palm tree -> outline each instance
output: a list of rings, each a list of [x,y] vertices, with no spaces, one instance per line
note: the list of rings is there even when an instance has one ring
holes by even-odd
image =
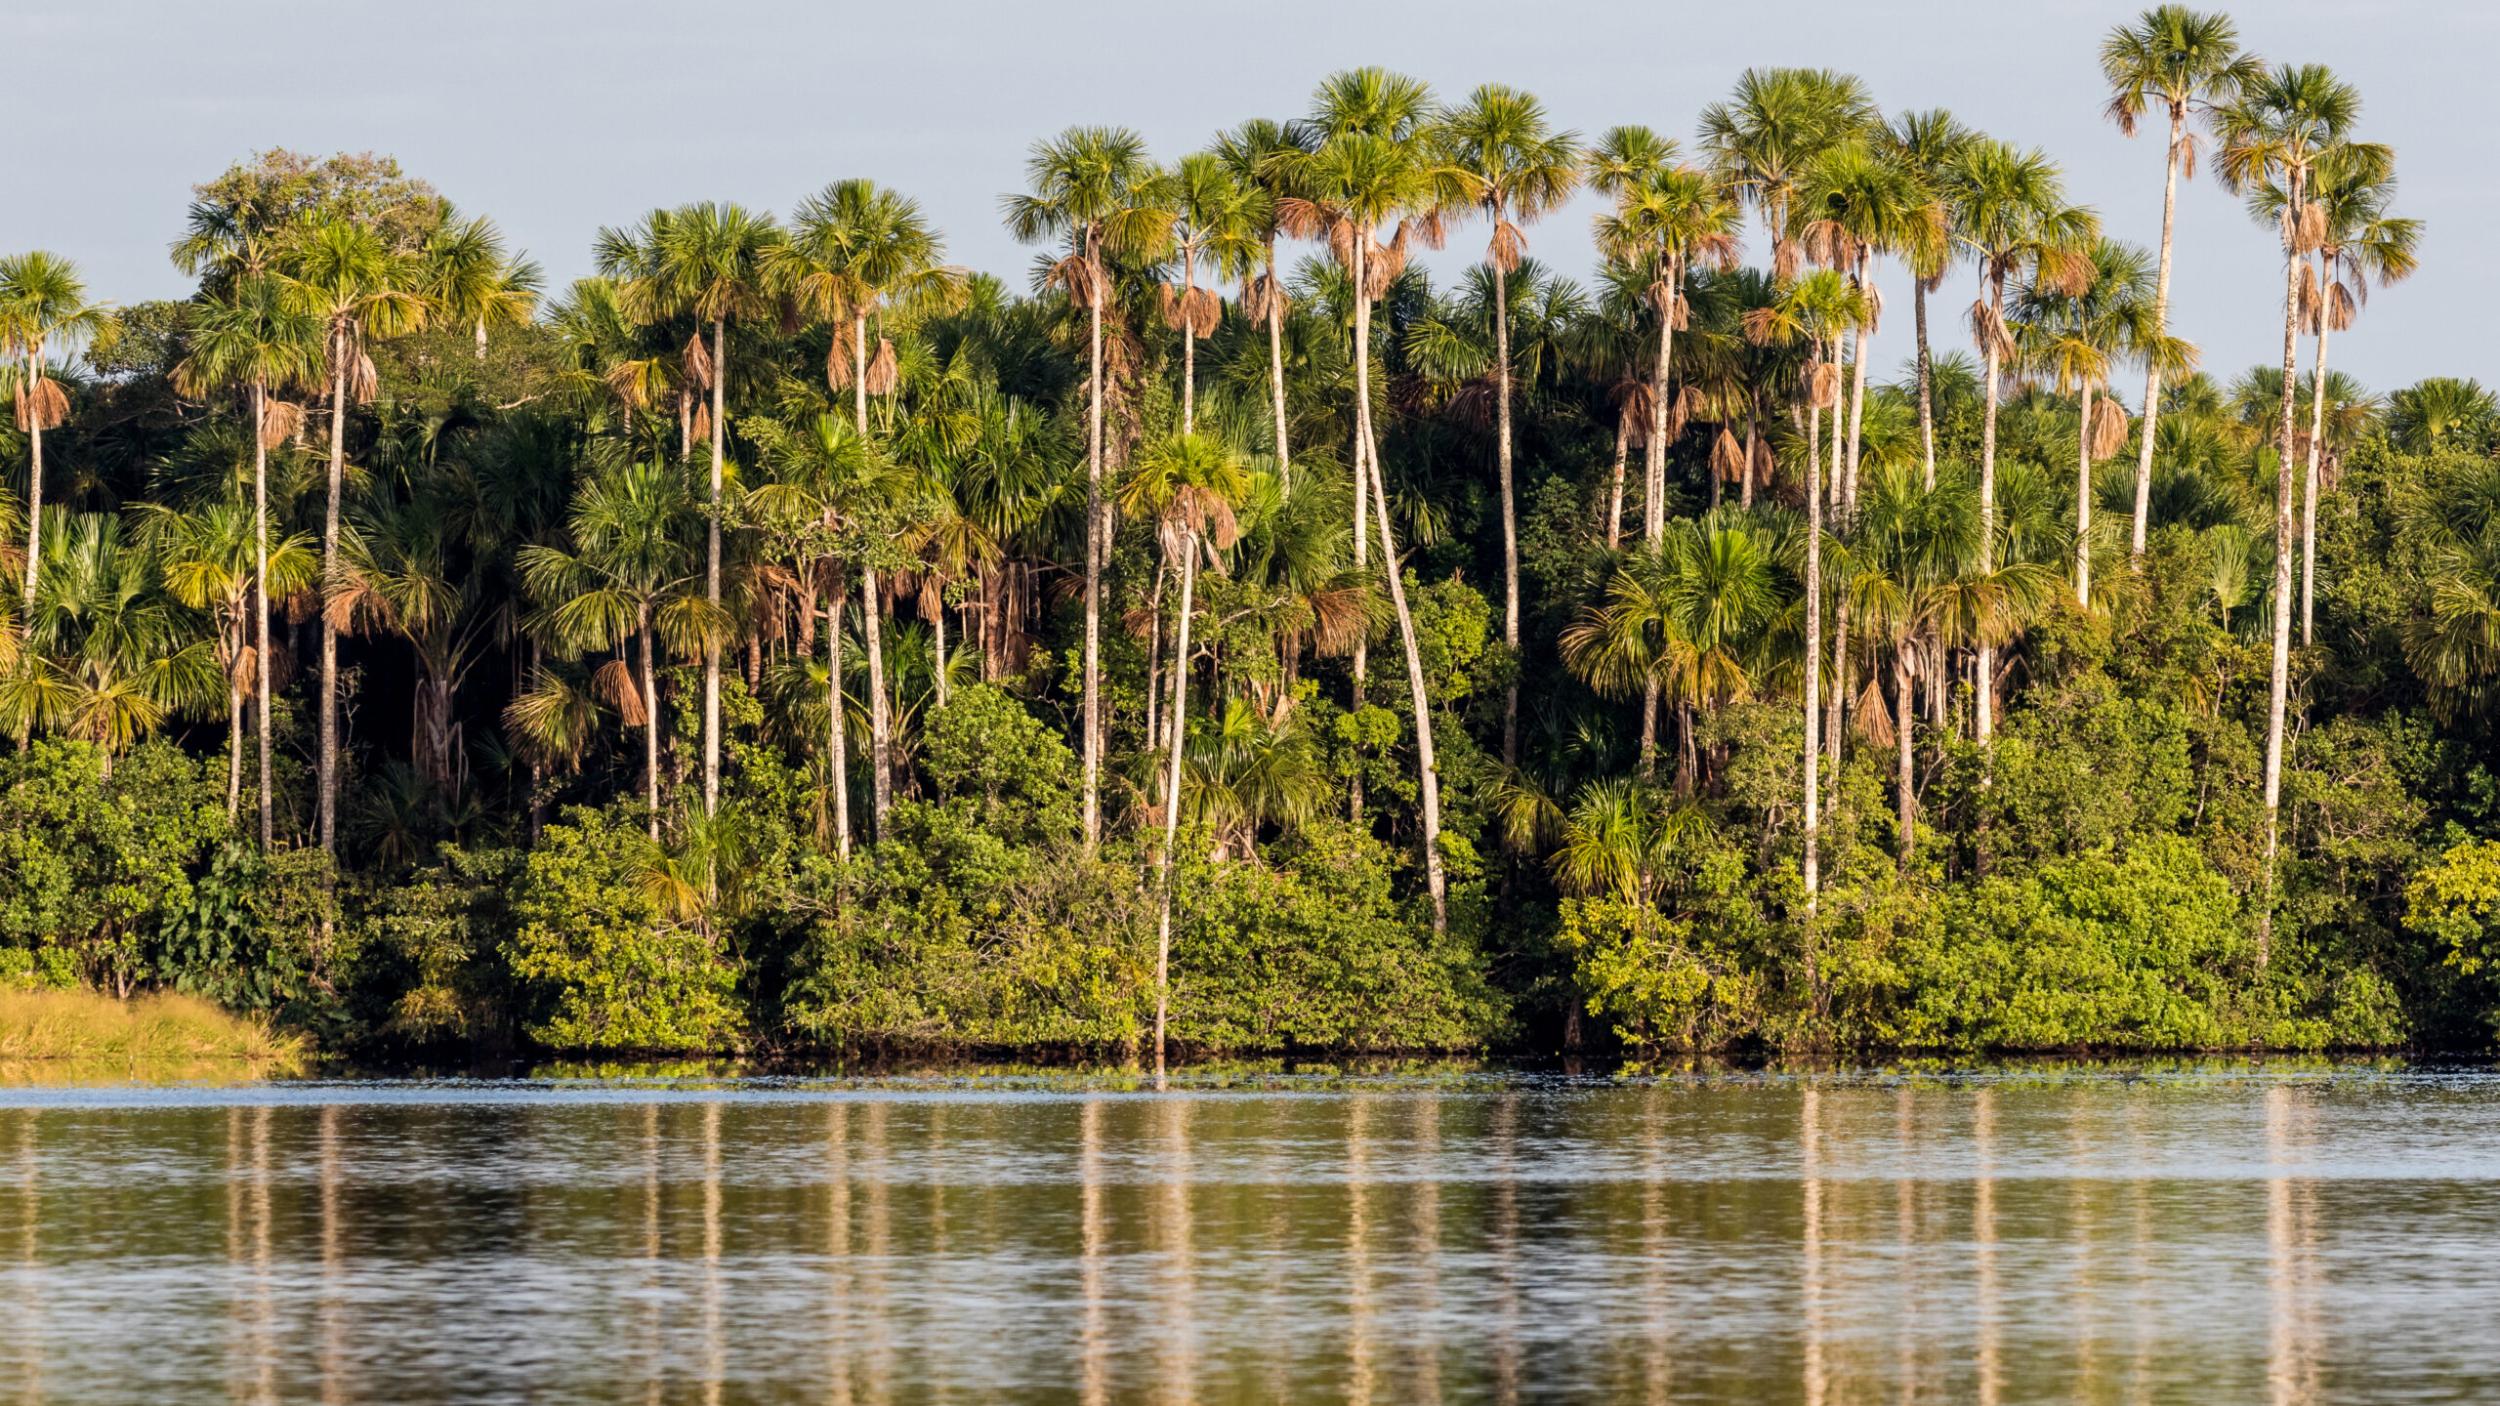
[[[1274,449],[1280,479],[1290,488],[1291,462],[1283,337],[1287,299],[1277,271],[1277,242],[1284,232],[1280,203],[1290,192],[1291,159],[1308,153],[1309,134],[1301,126],[1254,118],[1217,137],[1213,148],[1242,187],[1259,191],[1265,198],[1256,211],[1255,235],[1263,252],[1260,273],[1244,281],[1242,304],[1245,317],[1264,323],[1268,341],[1268,369]]]
[[[211,620],[220,670],[227,680],[229,725],[227,813],[230,822],[238,817],[243,769],[245,705],[260,658],[252,635],[259,544],[251,508],[237,499],[223,498],[206,506],[183,509],[149,504],[139,533],[156,554],[165,592],[184,607],[206,613]],[[270,545],[267,580],[280,597],[292,597],[311,587],[318,578],[318,560],[309,538],[293,533]]]
[[[1479,187],[1478,205],[1493,225],[1485,262],[1493,270],[1498,488],[1503,522],[1505,588],[1504,643],[1514,656],[1519,652],[1520,602],[1512,411],[1512,373],[1507,275],[1519,265],[1527,244],[1521,229],[1566,200],[1578,183],[1580,156],[1576,133],[1555,131],[1541,104],[1531,94],[1489,83],[1476,89],[1463,105],[1443,116],[1443,129],[1452,163],[1468,173]],[[1515,674],[1505,691],[1503,758],[1505,766],[1517,765],[1519,688]]]
[[[486,217],[461,218],[448,214],[428,235],[421,252],[422,294],[445,323],[472,328],[477,358],[486,356],[491,329],[526,327],[535,315],[544,276],[535,264],[508,254],[500,231]]]
[[[1773,276],[1781,281],[1795,276],[1798,251],[1792,214],[1797,191],[1812,158],[1839,142],[1862,134],[1877,121],[1877,110],[1859,78],[1829,70],[1777,68],[1745,70],[1731,98],[1704,108],[1700,120],[1703,147],[1715,168],[1756,208],[1773,243]]]
[[[2079,292],[2070,281],[2036,279],[2020,291],[2014,313],[2016,337],[2030,364],[2048,374],[2056,391],[2078,396],[2078,444],[2073,589],[2078,607],[2091,606],[2093,465],[2118,451],[2128,433],[2124,406],[2114,398],[2099,399],[2116,364],[2127,358],[2156,360],[2175,370],[2193,370],[2193,349],[2160,339],[2155,276],[2142,249],[2102,237],[2090,250],[2091,271]]]
[[[1953,239],[1977,262],[1983,296],[1974,303],[1969,317],[1983,361],[1983,411],[1979,476],[1980,573],[1994,570],[1996,547],[1997,433],[2002,371],[2018,351],[2003,317],[2007,282],[2026,274],[2036,284],[2079,293],[2091,274],[2089,248],[2098,236],[2098,219],[2087,209],[2066,203],[2060,173],[2044,152],[1981,138],[1967,145],[1953,169],[1950,191]],[[1974,734],[1984,746],[1993,735],[1995,677],[1994,642],[1982,640],[1976,648]]]
[[[1865,296],[1863,318],[1855,326],[1846,459],[1830,490],[1846,513],[1854,513],[1864,417],[1869,338],[1876,329],[1880,301],[1872,294],[1871,261],[1880,253],[1907,256],[1916,270],[1922,258],[1945,245],[1944,205],[1911,167],[1894,159],[1888,148],[1853,137],[1825,149],[1808,164],[1792,216],[1809,259],[1844,271]],[[1839,457],[1838,423],[1835,419],[1835,458]]]
[[[627,309],[639,322],[654,323],[682,316],[711,326],[709,356],[694,363],[698,381],[708,381],[711,394],[709,421],[710,474],[706,536],[706,601],[716,614],[721,608],[723,498],[726,428],[727,330],[730,323],[768,315],[774,310],[763,272],[784,237],[769,215],[751,212],[733,203],[701,202],[654,214],[633,233],[602,230],[599,239],[600,273],[625,280],[620,291]],[[719,697],[720,641],[716,634],[705,641],[703,793],[706,816],[717,810],[721,746]]]
[[[1939,236],[1903,252],[1912,273],[1917,404],[1923,453],[1923,482],[1932,489],[1936,481],[1936,448],[1932,361],[1928,329],[1927,296],[1940,285],[1954,251],[1949,228],[1950,207],[1941,197],[1949,187],[1950,173],[1976,134],[1941,108],[1899,115],[1882,138],[1894,162],[1909,171],[1933,202],[1934,219],[1922,232]]]
[[[1074,127],[1035,146],[1026,166],[1031,190],[1007,196],[1003,204],[1009,229],[1020,241],[1063,240],[1067,251],[1051,268],[1050,280],[1088,310],[1085,640],[1082,669],[1083,757],[1082,810],[1087,853],[1100,844],[1103,732],[1100,700],[1102,575],[1110,539],[1104,490],[1104,308],[1112,293],[1106,255],[1158,256],[1168,238],[1173,217],[1157,200],[1155,173],[1141,136],[1124,128]]]
[[[194,617],[163,591],[153,555],[143,543],[124,539],[121,518],[105,514],[57,514],[58,534],[48,543],[16,668],[0,685],[0,713],[22,740],[37,727],[56,730],[100,748],[108,777],[113,758],[159,727],[169,714],[210,704],[221,682],[214,641],[200,637]]]
[[[2279,840],[2279,807],[2289,671],[2294,473],[2294,405],[2302,269],[2325,235],[2321,208],[2315,206],[2309,178],[2321,155],[2345,139],[2359,113],[2359,93],[2321,65],[2283,65],[2251,77],[2213,117],[2221,143],[2221,176],[2230,190],[2255,194],[2270,186],[2280,193],[2275,218],[2284,253],[2282,381],[2276,439],[2277,503],[2274,561],[2274,640],[2263,785],[2267,825],[2265,856],[2268,896],[2261,915],[2259,954],[2262,964],[2270,947],[2274,869]]]
[[[2432,376],[2390,396],[2390,434],[2397,445],[2415,454],[2435,454],[2448,447],[2452,439],[2461,439],[2477,450],[2500,422],[2500,399],[2471,379]]]
[[[1173,213],[1172,252],[1180,263],[1181,287],[1161,289],[1165,322],[1181,334],[1183,359],[1181,434],[1195,433],[1196,381],[1196,342],[1212,335],[1222,318],[1221,299],[1213,287],[1200,289],[1196,281],[1200,264],[1209,265],[1219,277],[1248,273],[1261,249],[1260,231],[1272,222],[1271,198],[1259,186],[1242,184],[1218,154],[1192,152],[1165,175],[1165,199]]]
[[[66,394],[48,372],[48,358],[101,328],[107,311],[90,300],[74,265],[60,256],[41,250],[0,258],[0,356],[17,363],[14,390],[15,424],[29,438],[29,490],[25,504],[27,539],[22,597],[30,629],[42,544],[44,469],[43,434],[64,422],[68,408]]]
[[[271,748],[270,542],[268,516],[268,450],[289,438],[302,419],[299,406],[272,400],[272,393],[311,384],[327,361],[321,345],[327,328],[265,275],[252,274],[231,281],[226,298],[210,303],[195,316],[188,353],[172,377],[181,393],[198,397],[217,390],[241,388],[248,392],[252,415],[253,469],[254,618],[252,675],[257,693],[258,795],[260,839],[264,849],[274,844],[274,781]]]
[[[351,394],[359,405],[373,400],[378,380],[365,344],[369,338],[395,335],[421,327],[432,307],[418,289],[422,272],[388,246],[371,224],[341,216],[304,227],[283,243],[276,266],[281,285],[304,314],[321,319],[331,401],[328,481],[321,541],[324,607],[321,614],[317,778],[317,834],[324,853],[335,853],[338,749],[337,638],[340,626],[327,602],[346,591],[345,565],[340,549],[347,405]]]
[[[2328,348],[2332,333],[2348,329],[2373,285],[2400,282],[2415,270],[2421,222],[2389,213],[2395,189],[2392,152],[2378,144],[2345,142],[2322,153],[2312,172],[2312,202],[2322,226],[2318,241],[2316,282],[2303,282],[2303,298],[2311,305],[2304,317],[2315,343],[2310,427],[2302,489],[2301,645],[2308,648],[2313,638],[2316,519],[2330,395]]]
[[[659,713],[655,642],[664,641],[681,653],[699,650],[715,655],[721,633],[717,609],[708,596],[694,596],[695,565],[684,538],[698,509],[680,472],[664,461],[638,460],[593,465],[577,489],[569,520],[570,549],[536,542],[520,548],[515,561],[559,648],[572,652],[615,650],[618,657],[599,669],[598,688],[645,737],[645,800],[650,838],[659,838]],[[639,646],[639,677],[625,658],[628,645]]]
[[[873,359],[868,352],[867,322],[893,305],[918,302],[941,307],[956,304],[965,288],[964,271],[944,263],[944,245],[916,201],[862,178],[832,183],[794,210],[789,238],[772,249],[766,272],[773,287],[807,314],[832,326],[826,369],[828,387],[852,390],[854,431],[862,442],[869,436],[868,397],[891,393],[898,383],[893,343],[881,337]],[[860,563],[864,642],[869,675],[873,821],[881,833],[891,804],[894,769],[892,722],[884,678],[883,605],[876,562]],[[847,816],[840,821],[847,853]]]
[[[1173,893],[1172,867],[1180,826],[1192,620],[1201,543],[1229,552],[1238,536],[1235,508],[1245,497],[1249,484],[1237,454],[1213,439],[1183,432],[1144,456],[1122,493],[1126,511],[1156,520],[1165,562],[1177,565],[1181,585],[1168,728],[1168,770],[1163,802],[1165,835],[1156,861],[1160,904],[1156,976],[1155,1050],[1159,1067],[1165,1054]]]
[[[2191,113],[2212,113],[2262,70],[2258,60],[2241,49],[2233,21],[2225,14],[2203,14],[2173,3],[2145,10],[2133,25],[2116,26],[2103,42],[2099,59],[2111,92],[2106,114],[2130,138],[2148,108],[2160,107],[2168,117],[2163,213],[2152,309],[2153,336],[2166,337],[2177,189],[2181,177],[2194,178],[2197,155],[2196,138],[2187,125]],[[2129,560],[2140,563],[2146,547],[2153,460],[2165,368],[2157,358],[2147,360]]]
[[[1473,203],[1481,194],[1475,178],[1450,160],[1429,88],[1417,80],[1372,67],[1335,74],[1322,83],[1304,127],[1312,148],[1305,154],[1285,153],[1282,170],[1294,193],[1279,205],[1284,226],[1299,237],[1324,237],[1351,281],[1354,372],[1353,517],[1354,566],[1360,572],[1368,565],[1367,495],[1378,481],[1378,443],[1373,417],[1370,337],[1373,308],[1403,273],[1410,243],[1439,247],[1448,213]],[[1357,641],[1352,668],[1353,701],[1360,705],[1367,668],[1367,641]],[[1397,224],[1389,241],[1380,240],[1380,229],[1393,219]]]

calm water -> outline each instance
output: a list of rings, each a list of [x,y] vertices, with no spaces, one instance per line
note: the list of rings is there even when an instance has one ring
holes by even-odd
[[[1036,1077],[742,1082],[377,1083],[0,1090],[0,1400],[32,1402],[1356,1401],[2249,1402],[2493,1400],[2500,1374],[2500,1077],[2384,1067],[2212,1067],[1954,1077],[1719,1075],[1648,1082],[1500,1077],[1191,1079],[1169,1091]]]

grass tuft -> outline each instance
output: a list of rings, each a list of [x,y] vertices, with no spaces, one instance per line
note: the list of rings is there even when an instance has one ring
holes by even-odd
[[[121,1001],[96,992],[56,990],[0,991],[0,1061],[63,1060],[193,1061],[222,1060],[291,1064],[302,1058],[302,1042],[277,1033],[261,1020],[231,1014],[206,1001],[180,994],[156,993]]]

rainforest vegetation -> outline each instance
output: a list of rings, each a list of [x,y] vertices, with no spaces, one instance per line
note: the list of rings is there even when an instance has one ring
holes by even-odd
[[[556,290],[482,218],[384,156],[262,153],[207,181],[167,226],[193,298],[111,306],[57,253],[0,257],[8,428],[0,655],[0,985],[193,994],[340,1048],[1780,1049],[2484,1045],[2500,1012],[2500,773],[2488,729],[2500,664],[2500,404],[2469,378],[2373,390],[2333,367],[2376,291],[2413,273],[2422,236],[2346,82],[2243,51],[2227,18],[2162,6],[2107,38],[2108,114],[2167,192],[2159,228],[2112,230],[2070,194],[2053,155],[1817,69],[1748,70],[1681,135],[1638,125],[1573,134],[1513,88],[1447,93],[1371,68],[1167,159],[1124,128],[1078,127],[1038,142],[1001,216],[1034,257],[1015,280],[964,271],[906,192],[839,178],[772,215],[722,202],[655,210],[596,232],[595,275]],[[2280,273],[2281,299],[2241,311],[2281,343],[2279,363],[2215,369],[2167,314],[2176,240],[2220,242]],[[1539,221],[1586,190],[1601,261],[1575,278],[1532,257]],[[2245,201],[2245,225],[2178,220],[2176,189],[2215,180]],[[1882,270],[1908,275],[1909,307],[1876,296]]]

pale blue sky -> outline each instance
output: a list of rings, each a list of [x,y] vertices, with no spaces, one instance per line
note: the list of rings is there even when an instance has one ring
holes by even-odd
[[[1942,105],[1997,136],[2050,149],[2115,235],[2149,244],[2158,232],[2159,138],[2124,139],[2103,120],[2095,51],[2102,33],[2140,7],[2066,0],[1744,4],[1299,0],[1233,5],[936,0],[879,6],[739,0],[690,5],[618,0],[431,0],[313,5],[267,0],[0,0],[0,42],[12,83],[0,249],[53,248],[79,261],[99,296],[125,302],[187,291],[165,257],[191,186],[259,147],[389,151],[468,209],[490,214],[561,283],[586,271],[593,230],[681,200],[719,197],[781,212],[832,178],[865,174],[919,196],[946,233],[956,261],[1022,282],[1029,261],[996,218],[1032,140],[1076,122],[1134,125],[1168,158],[1247,115],[1293,116],[1326,71],[1371,62],[1415,73],[1454,98],[1479,81],[1502,81],[1538,92],[1561,122],[1589,133],[1629,120],[1689,138],[1696,114],[1749,65],[1832,65],[1862,74],[1888,110]],[[2381,390],[2430,374],[2497,374],[2470,333],[2500,298],[2495,262],[2472,255],[2474,229],[2494,228],[2487,119],[2473,119],[2500,31],[2500,10],[2459,0],[2286,0],[2233,7],[2248,43],[2269,59],[2329,62],[2364,92],[2366,133],[2399,148],[2404,210],[2428,222],[2422,274],[2376,298],[2335,359]],[[2224,375],[2279,355],[2279,272],[2267,236],[2218,188],[2201,181],[2182,194],[2174,323]],[[1576,276],[1588,271],[1587,212],[1574,206],[1532,231],[1533,254]],[[1906,348],[1906,299],[1898,296],[1876,353],[1888,365]],[[1968,276],[1956,275],[1945,304],[1966,304]]]

